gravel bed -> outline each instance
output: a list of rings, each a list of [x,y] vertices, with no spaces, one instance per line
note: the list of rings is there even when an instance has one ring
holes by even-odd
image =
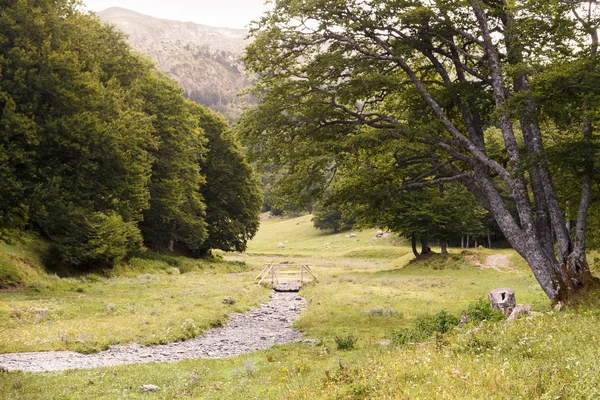
[[[186,341],[160,345],[142,346],[138,345],[112,346],[108,350],[93,354],[82,354],[70,351],[58,351],[0,354],[0,369],[36,372],[105,367],[126,364],[156,362],[172,362],[187,359],[210,358],[225,358],[255,351],[279,344],[302,341],[302,336],[299,330],[291,327],[292,323],[306,306],[306,301],[293,292],[273,292],[269,302],[247,312],[232,314],[227,323],[222,327],[212,329],[200,336]]]

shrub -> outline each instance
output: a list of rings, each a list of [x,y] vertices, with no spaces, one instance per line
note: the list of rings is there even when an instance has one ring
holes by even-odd
[[[106,214],[98,212],[86,214],[82,210],[64,216],[58,225],[65,227],[51,237],[53,246],[49,260],[51,264],[65,265],[77,267],[109,267],[121,260],[129,258],[142,249],[142,237],[134,223],[126,223],[119,215],[112,213]]]
[[[359,339],[354,336],[355,335],[349,334],[345,336],[336,336],[334,339],[338,350],[351,350],[355,348],[356,343]]]
[[[420,317],[414,322],[413,327],[398,331],[392,332],[390,340],[393,344],[400,345],[404,345],[424,340],[439,332],[441,334],[446,333],[459,323],[459,319],[443,310],[438,313],[430,317]]]
[[[493,309],[488,301],[482,297],[467,306],[467,308],[463,314],[466,318],[467,322],[477,323],[484,321],[500,321],[505,319],[504,314],[498,309]]]
[[[386,308],[372,308],[363,312],[368,316],[378,316],[389,317],[401,315],[399,313],[393,310]]]

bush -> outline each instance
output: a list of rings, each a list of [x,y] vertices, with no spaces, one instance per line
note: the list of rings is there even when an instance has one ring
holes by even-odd
[[[391,317],[400,315],[399,313],[393,310],[386,308],[371,308],[371,309],[364,311],[364,314],[368,316],[374,316]]]
[[[99,212],[86,214],[82,211],[77,211],[64,216],[57,226],[65,227],[51,237],[53,244],[49,261],[53,264],[64,265],[76,267],[109,267],[124,259],[128,259],[142,249],[142,238],[138,228],[132,223],[124,222],[120,215],[112,213],[106,214]]]
[[[422,317],[417,319],[414,323],[413,327],[398,331],[392,332],[391,337],[391,343],[398,345],[404,345],[425,340],[435,334],[440,333],[446,333],[459,323],[459,319],[443,310],[438,313],[430,317]]]
[[[478,323],[484,321],[500,321],[505,319],[504,314],[498,309],[493,309],[488,301],[482,297],[467,306],[467,309],[462,313],[466,318],[466,322]]]
[[[355,348],[356,343],[359,339],[354,336],[355,335],[349,334],[345,336],[336,336],[334,339],[338,350],[351,350]]]

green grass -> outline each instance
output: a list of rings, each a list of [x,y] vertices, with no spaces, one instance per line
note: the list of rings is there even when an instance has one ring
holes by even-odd
[[[0,291],[0,345],[7,351],[40,348],[34,341],[52,337],[42,329],[55,329],[52,324],[36,321],[36,308],[48,307],[48,316],[78,329],[100,323],[99,332],[121,323],[123,331],[122,341],[156,342],[155,334],[171,340],[164,329],[179,326],[175,319],[194,318],[201,331],[233,309],[248,309],[267,297],[268,291],[254,284],[253,279],[266,263],[287,261],[308,263],[320,281],[303,287],[301,294],[310,302],[295,325],[317,344],[289,344],[225,360],[193,360],[164,364],[145,364],[88,370],[35,374],[15,372],[0,373],[0,398],[15,399],[111,399],[115,398],[200,399],[508,399],[562,399],[596,398],[600,397],[600,337],[597,333],[600,314],[595,308],[557,313],[549,309],[549,302],[523,261],[512,250],[475,250],[465,254],[454,248],[450,254],[410,263],[412,253],[404,240],[394,236],[376,240],[374,230],[357,231],[354,239],[314,230],[309,215],[293,219],[272,219],[263,223],[257,236],[250,244],[247,253],[225,256],[232,262],[198,266],[185,259],[148,256],[121,267],[108,278],[55,278],[45,285]],[[453,320],[448,314],[457,316],[495,287],[508,286],[515,290],[518,303],[529,304],[539,313],[532,318],[510,322],[487,322],[479,329],[470,324],[428,337],[422,343],[395,345],[388,340],[399,331],[417,332],[426,321]],[[484,262],[488,255],[501,253],[510,259],[512,272],[500,272],[475,266],[465,255]],[[140,385],[157,384],[162,390],[156,393],[140,393]],[[45,348],[69,348],[60,338]],[[221,301],[230,295],[237,299],[232,306]],[[81,332],[74,329],[71,337],[76,341]],[[15,308],[21,310],[21,317],[13,316]],[[190,271],[180,275],[174,268]]]
[[[355,350],[338,350],[333,346],[286,345],[244,356],[223,360],[193,360],[174,363],[146,364],[56,373],[33,374],[16,372],[0,373],[0,397],[8,399],[112,399],[116,398],[139,399],[145,398],[168,399],[360,399],[569,399],[597,398],[600,394],[600,350],[597,329],[600,319],[595,313],[576,314],[551,312],[528,320],[520,320],[507,325],[502,323],[490,324],[471,334],[465,331],[441,338],[425,345],[399,348],[387,345],[375,345]],[[145,384],[156,384],[162,389],[159,393],[145,394],[140,392],[139,387]]]
[[[44,251],[46,247],[43,241],[29,239],[24,242],[10,245],[0,241],[0,289],[4,289],[16,287],[21,287],[30,284],[38,283],[45,279],[46,275],[42,266],[41,255]]]
[[[224,323],[231,312],[243,312],[267,300],[270,291],[254,284],[253,273],[243,264],[235,262],[211,262],[180,257],[149,254],[108,271],[105,276],[88,274],[67,278],[45,273],[38,263],[34,264],[35,254],[19,247],[3,245],[1,256],[18,260],[11,265],[19,268],[24,265],[28,283],[19,282],[21,287],[0,291],[0,353],[12,352],[58,350],[74,350],[86,353],[104,349],[114,344],[138,343],[143,344],[166,343],[185,339]],[[223,303],[224,298],[235,299],[233,304]]]

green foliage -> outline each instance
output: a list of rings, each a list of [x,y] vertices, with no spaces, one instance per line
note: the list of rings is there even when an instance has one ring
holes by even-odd
[[[476,301],[469,304],[463,314],[466,318],[467,322],[473,323],[477,323],[485,321],[495,322],[504,320],[505,318],[504,314],[498,309],[493,309],[488,301],[482,297]]]
[[[103,267],[112,266],[118,261],[130,258],[142,249],[142,236],[134,223],[124,221],[120,215],[114,213],[110,214],[94,213],[90,215],[84,214],[78,210],[73,212],[65,213],[59,221],[54,221],[53,227],[57,233],[52,232],[50,237],[52,244],[51,249],[52,259],[48,260],[52,264],[62,264],[70,266]]]
[[[421,317],[416,319],[412,327],[397,331],[391,333],[391,343],[398,345],[406,345],[422,341],[437,333],[443,334],[446,333],[455,327],[459,323],[459,319],[443,310],[430,317]]]
[[[334,339],[336,346],[338,350],[350,350],[354,349],[356,344],[358,340],[359,339],[352,334],[346,334],[348,335],[343,335],[335,336]]]
[[[332,230],[336,233],[345,229],[350,229],[354,225],[354,221],[349,221],[343,217],[342,212],[337,208],[333,206],[324,207],[317,203],[313,208],[313,216],[312,221],[315,228],[322,230]]]
[[[122,34],[80,10],[79,2],[71,0],[48,1],[21,0],[9,2],[0,9],[0,192],[0,241],[15,241],[27,228],[37,231],[52,242],[50,259],[55,264],[78,268],[112,266],[140,250],[140,227],[145,243],[153,248],[183,251],[188,255],[211,248],[243,250],[247,241],[256,232],[260,193],[251,169],[227,132],[227,123],[220,117],[185,99],[181,88],[145,60],[131,51]],[[212,144],[209,149],[202,127],[206,128]],[[203,196],[203,190],[210,200],[209,215]]]
[[[333,190],[338,200],[329,202],[362,223],[425,239],[442,239],[463,234],[482,235],[492,226],[484,208],[491,213],[508,240],[530,263],[547,295],[554,300],[564,295],[556,289],[578,291],[579,283],[554,284],[566,257],[578,257],[572,247],[585,245],[583,234],[556,233],[566,226],[563,216],[583,223],[590,197],[586,193],[597,162],[598,93],[598,83],[597,31],[600,24],[595,3],[546,2],[383,1],[346,2],[339,0],[305,2],[281,0],[254,25],[251,33],[255,40],[247,47],[245,61],[257,78],[254,93],[262,102],[243,114],[238,129],[259,164],[276,166],[283,175],[272,190],[284,192],[288,201],[303,206]],[[559,248],[558,255],[552,251],[553,240]],[[545,150],[556,146],[555,156]],[[585,266],[576,270],[587,273]]]
[[[156,73],[149,76],[141,88],[145,112],[153,116],[153,123],[159,144],[153,154],[152,175],[149,184],[150,196],[149,209],[145,211],[142,226],[142,232],[146,243],[154,249],[172,249],[176,243],[193,250],[200,248],[207,237],[205,218],[205,208],[199,186],[204,182],[204,178],[200,173],[199,163],[205,152],[205,140],[198,125],[192,114],[194,104],[184,99],[182,95],[182,89],[161,73]]]
[[[131,53],[121,34],[76,10],[77,3],[66,0],[53,2],[15,1],[2,8],[0,18],[3,29],[0,33],[0,110],[0,190],[0,230],[3,240],[13,235],[14,231],[32,227],[55,242],[54,249],[59,260],[74,264],[86,262],[111,263],[139,248],[139,237],[135,224],[148,204],[149,195],[147,185],[150,174],[149,149],[154,146],[151,118],[140,109],[135,93],[139,80],[149,72],[150,66]],[[63,230],[68,224],[81,228],[74,231]],[[75,255],[82,248],[86,254]],[[91,237],[95,235],[108,235],[103,238]],[[122,240],[115,237],[124,234]]]
[[[206,219],[208,237],[199,249],[199,253],[206,252],[210,249],[217,249],[225,251],[244,251],[248,241],[254,237],[259,225],[259,214],[263,199],[259,182],[252,168],[247,162],[239,146],[233,137],[225,120],[216,113],[201,105],[195,105],[193,113],[194,117],[205,132],[208,150],[205,157],[200,163],[201,172],[206,176],[206,181],[201,187],[201,191],[206,207]]]

